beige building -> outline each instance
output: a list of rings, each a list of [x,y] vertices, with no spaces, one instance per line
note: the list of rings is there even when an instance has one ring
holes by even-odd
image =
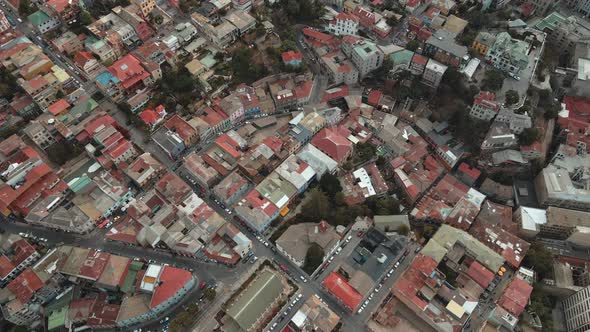
[[[156,1],[154,0],[131,0],[131,4],[132,3],[138,6],[140,10],[143,17],[148,17],[148,16],[155,7],[156,5]]]
[[[277,249],[285,256],[295,263],[297,266],[302,267],[305,263],[306,254],[310,246],[315,243],[321,247],[324,253],[324,261],[340,243],[340,237],[336,232],[333,226],[322,220],[319,224],[311,223],[303,223],[290,226],[279,238],[276,242]]]

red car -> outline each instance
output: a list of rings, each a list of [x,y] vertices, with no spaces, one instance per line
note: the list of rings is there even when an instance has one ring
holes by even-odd
[[[279,266],[281,269],[282,270],[285,272],[289,272],[288,271],[287,267],[283,264],[280,264]]]
[[[201,288],[201,290],[205,288],[207,284],[203,281],[203,282],[200,283],[199,288],[200,290]]]

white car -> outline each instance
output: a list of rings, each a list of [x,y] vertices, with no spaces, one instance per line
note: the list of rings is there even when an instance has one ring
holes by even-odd
[[[361,314],[363,311],[364,307],[362,307],[356,312],[359,314]]]
[[[302,298],[303,297],[303,293],[302,295],[301,293],[297,295],[297,298],[298,300]]]
[[[267,248],[269,245],[269,243],[268,242],[264,242],[264,244]]]
[[[338,254],[342,251],[342,247],[340,247],[336,250],[336,254]]]

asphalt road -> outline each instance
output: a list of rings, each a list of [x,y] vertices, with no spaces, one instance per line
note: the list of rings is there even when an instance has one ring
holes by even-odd
[[[64,244],[97,249],[123,256],[150,259],[162,264],[167,264],[191,270],[197,279],[197,285],[202,281],[215,280],[227,284],[234,283],[249,265],[240,263],[233,268],[213,263],[205,263],[193,258],[173,255],[167,251],[138,247],[106,240],[105,229],[96,229],[88,234],[77,234],[51,230],[38,226],[4,220],[0,225],[0,229],[13,233],[30,233],[37,237],[47,238],[47,245],[54,246]],[[318,294],[328,306],[341,317],[344,331],[365,331],[364,319],[360,319],[355,313],[351,313],[321,287],[321,279],[316,281],[306,277],[308,281],[304,283],[299,277],[306,274],[298,267],[271,249],[272,243],[266,246],[244,227],[233,220],[233,216],[207,197],[203,197],[206,203],[245,233],[252,241],[254,254],[260,258],[265,257],[287,267],[288,274],[299,287],[304,297],[298,303],[298,307],[310,296]],[[24,32],[26,36],[41,47],[54,63],[62,67],[75,80],[79,81],[88,93],[92,94],[97,88],[93,81],[75,67],[70,60],[54,52],[38,33],[34,31],[27,23],[18,23],[17,16],[13,10],[3,6],[7,15],[17,23],[16,28]],[[109,110],[118,123],[129,130],[132,141],[145,151],[149,152],[171,169],[176,169],[178,163],[169,159],[142,131],[127,125],[125,116],[112,101],[107,98],[100,105]],[[145,322],[132,328],[144,327],[150,330],[157,328],[162,317],[175,315],[186,305],[196,301],[200,295],[200,290],[196,286],[183,299],[152,322]],[[320,94],[328,83],[328,78],[324,75],[309,50],[302,50],[319,81],[312,95],[311,102],[319,102]],[[204,142],[192,149],[203,151],[212,143]],[[370,314],[368,308],[364,315]],[[293,308],[291,315],[297,311]],[[290,320],[284,319],[284,324]],[[302,47],[299,41],[297,46]],[[393,283],[394,277],[389,280]]]

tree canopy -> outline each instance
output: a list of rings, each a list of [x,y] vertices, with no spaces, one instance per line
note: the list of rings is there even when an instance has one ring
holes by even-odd
[[[311,243],[307,251],[304,264],[303,269],[309,276],[322,264],[323,260],[325,254],[322,248],[316,243]]]
[[[331,199],[335,198],[336,194],[342,191],[343,189],[337,176],[329,173],[325,173],[320,179],[319,184],[320,189]]]
[[[505,101],[506,105],[514,105],[518,103],[520,98],[517,91],[513,90],[507,90],[505,96]]]
[[[253,62],[253,50],[248,48],[240,48],[234,52],[232,56],[231,67],[234,74],[234,78],[236,82],[243,82],[249,84],[259,79],[267,74],[267,70],[263,65],[259,64]]]
[[[546,249],[543,243],[538,241],[532,243],[523,261],[522,265],[532,269],[536,272],[539,280],[546,278],[552,278],[553,255]]]
[[[304,218],[309,222],[319,222],[323,220],[327,219],[330,214],[331,207],[327,195],[322,191],[317,189],[313,189],[309,192],[309,196],[304,204],[303,204],[301,213]]]
[[[485,76],[483,82],[483,89],[486,90],[492,91],[496,91],[500,90],[503,84],[504,79],[504,75],[498,70],[494,69],[489,69],[485,72]]]
[[[519,141],[521,145],[530,145],[534,143],[538,139],[540,135],[540,131],[536,128],[527,128],[523,130],[523,131],[519,136],[518,134]]]

